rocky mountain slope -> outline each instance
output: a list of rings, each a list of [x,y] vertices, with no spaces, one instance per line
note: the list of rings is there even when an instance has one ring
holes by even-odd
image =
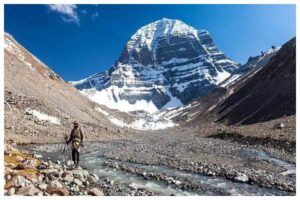
[[[181,108],[167,111],[163,113],[173,120],[178,122],[183,121],[196,124],[200,121],[218,121],[227,124],[251,124],[270,120],[292,115],[295,115],[295,77],[295,63],[296,61],[295,56],[296,44],[294,38],[285,44],[280,48],[273,49],[266,52],[262,55],[250,58],[247,63],[220,84],[220,87],[215,89],[203,97],[195,100],[189,104]]]
[[[220,117],[218,121],[220,121],[231,124],[241,123],[242,124],[249,124],[266,121],[277,118],[296,114],[296,39],[294,38],[283,45],[276,55],[272,57],[266,65],[252,77],[243,84],[240,83],[236,91],[227,99],[218,106],[215,111]]]
[[[81,122],[86,132],[87,140],[99,140],[115,136],[126,135],[126,129],[123,129],[125,134],[119,134],[120,130],[115,126],[101,113],[94,108],[101,107],[85,97],[71,85],[63,80],[54,72],[23,47],[10,35],[5,33],[4,63],[5,77],[5,138],[8,139],[12,138],[18,142],[62,142],[65,133],[69,134],[72,127],[72,121],[76,119]]]
[[[198,30],[178,20],[168,19],[165,18],[149,24],[139,29],[130,39],[127,43],[119,58],[107,72],[100,73],[76,82],[72,82],[74,86],[80,90],[92,100],[110,108],[128,112],[131,111],[143,110],[152,113],[164,108],[174,108],[188,103],[192,100],[198,97],[203,96],[216,87],[220,83],[231,75],[240,66],[231,60],[216,47],[209,33],[204,30]]]

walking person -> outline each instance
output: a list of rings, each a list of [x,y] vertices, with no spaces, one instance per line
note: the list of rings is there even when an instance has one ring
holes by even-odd
[[[80,126],[78,121],[74,121],[74,126],[72,130],[69,138],[66,143],[68,145],[71,141],[72,143],[72,159],[74,163],[75,167],[78,167],[80,158],[80,147],[83,146],[83,132]]]

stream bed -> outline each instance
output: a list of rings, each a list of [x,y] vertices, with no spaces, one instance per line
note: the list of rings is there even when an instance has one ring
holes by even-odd
[[[194,173],[163,166],[136,163],[111,159],[112,158],[106,158],[98,151],[84,153],[81,157],[80,165],[91,173],[97,174],[101,180],[105,180],[112,181],[127,187],[144,189],[152,192],[158,195],[179,195],[181,196],[210,195],[291,195],[290,193],[280,190],[270,189],[253,184],[249,184],[231,181],[221,177],[209,176]],[[48,145],[36,145],[28,147],[22,147],[24,150],[34,152],[41,155],[43,160],[50,160],[54,161],[59,160],[63,163],[70,159],[69,151],[62,153],[61,149],[61,145],[54,144]],[[242,156],[250,156],[265,160],[284,168],[289,172],[295,171],[295,165],[291,164],[279,159],[275,158],[260,150],[252,149],[244,149],[240,152]],[[153,179],[145,178],[148,174],[152,175],[152,178]],[[161,178],[155,179],[154,177],[158,176]],[[161,177],[165,178],[163,181]]]

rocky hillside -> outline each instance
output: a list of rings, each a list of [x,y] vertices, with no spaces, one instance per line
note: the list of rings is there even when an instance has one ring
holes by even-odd
[[[95,109],[100,106],[92,102],[71,85],[63,80],[54,72],[23,47],[9,34],[5,34],[4,62],[5,78],[5,136],[7,139],[12,138],[18,142],[52,142],[62,142],[63,135],[69,133],[72,126],[72,121],[76,119],[82,122],[88,140],[99,140],[119,135],[123,135],[104,115]],[[124,130],[124,136],[127,129]]]
[[[239,84],[239,86],[234,93],[217,107],[215,111],[220,116],[218,120],[229,124],[234,124],[238,123],[245,124],[250,124],[258,122],[262,122],[277,118],[296,114],[296,39],[294,38],[282,46],[276,55],[272,57],[266,65],[252,77],[246,80],[244,84]]]
[[[160,112],[162,116],[168,118],[178,123],[197,124],[201,121],[218,121],[227,124],[250,124],[258,122],[262,122],[287,116],[295,115],[295,63],[295,39],[292,39],[280,48],[274,48],[269,50],[258,56],[250,57],[247,63],[242,66],[229,77],[218,85],[221,86],[213,90],[203,97],[197,98],[189,104],[179,108]]]
[[[131,111],[143,110],[152,113],[164,108],[174,108],[188,103],[192,100],[198,97],[203,96],[216,87],[220,83],[231,75],[240,66],[231,60],[216,47],[209,33],[204,30],[198,30],[186,24],[179,20],[167,19],[164,18],[149,24],[139,29],[130,39],[127,43],[119,58],[107,72],[100,73],[76,82],[72,82],[75,87],[79,89],[92,100],[113,109],[118,109],[126,112]]]

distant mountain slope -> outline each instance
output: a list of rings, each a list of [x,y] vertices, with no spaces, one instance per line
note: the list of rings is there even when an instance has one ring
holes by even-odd
[[[76,119],[80,121],[86,130],[86,135],[89,140],[102,139],[119,134],[117,128],[101,113],[95,110],[99,106],[84,96],[70,84],[63,81],[59,76],[43,63],[34,56],[21,45],[10,35],[5,32],[4,39],[5,39],[4,54],[5,88],[5,137],[12,138],[19,142],[36,141],[34,142],[49,141],[61,142],[65,133],[69,134],[72,125],[72,121]]]
[[[205,121],[217,121],[229,124],[247,124],[266,121],[289,115],[294,115],[296,106],[295,101],[295,52],[296,46],[294,38],[279,48],[272,49],[259,56],[251,57],[246,64],[242,66],[229,77],[220,84],[219,87],[213,90],[206,95],[196,99],[187,105],[175,109],[162,111],[160,115],[179,124],[198,124]]]
[[[272,57],[268,63],[258,72],[237,90],[225,101],[217,107],[216,111],[220,117],[219,121],[225,122],[231,124],[239,123],[248,124],[265,121],[285,116],[296,114],[296,39],[294,38],[283,45],[276,55]]]
[[[181,106],[200,96],[203,96],[213,89],[234,72],[240,66],[230,59],[216,47],[209,33],[204,30],[197,30],[179,20],[167,19],[165,18],[149,24],[139,29],[130,39],[127,43],[119,58],[107,72],[97,74],[80,81],[72,82],[76,88],[80,90],[92,100],[110,108],[116,109],[127,112],[132,111],[143,110],[152,113],[164,108],[172,108]]]

